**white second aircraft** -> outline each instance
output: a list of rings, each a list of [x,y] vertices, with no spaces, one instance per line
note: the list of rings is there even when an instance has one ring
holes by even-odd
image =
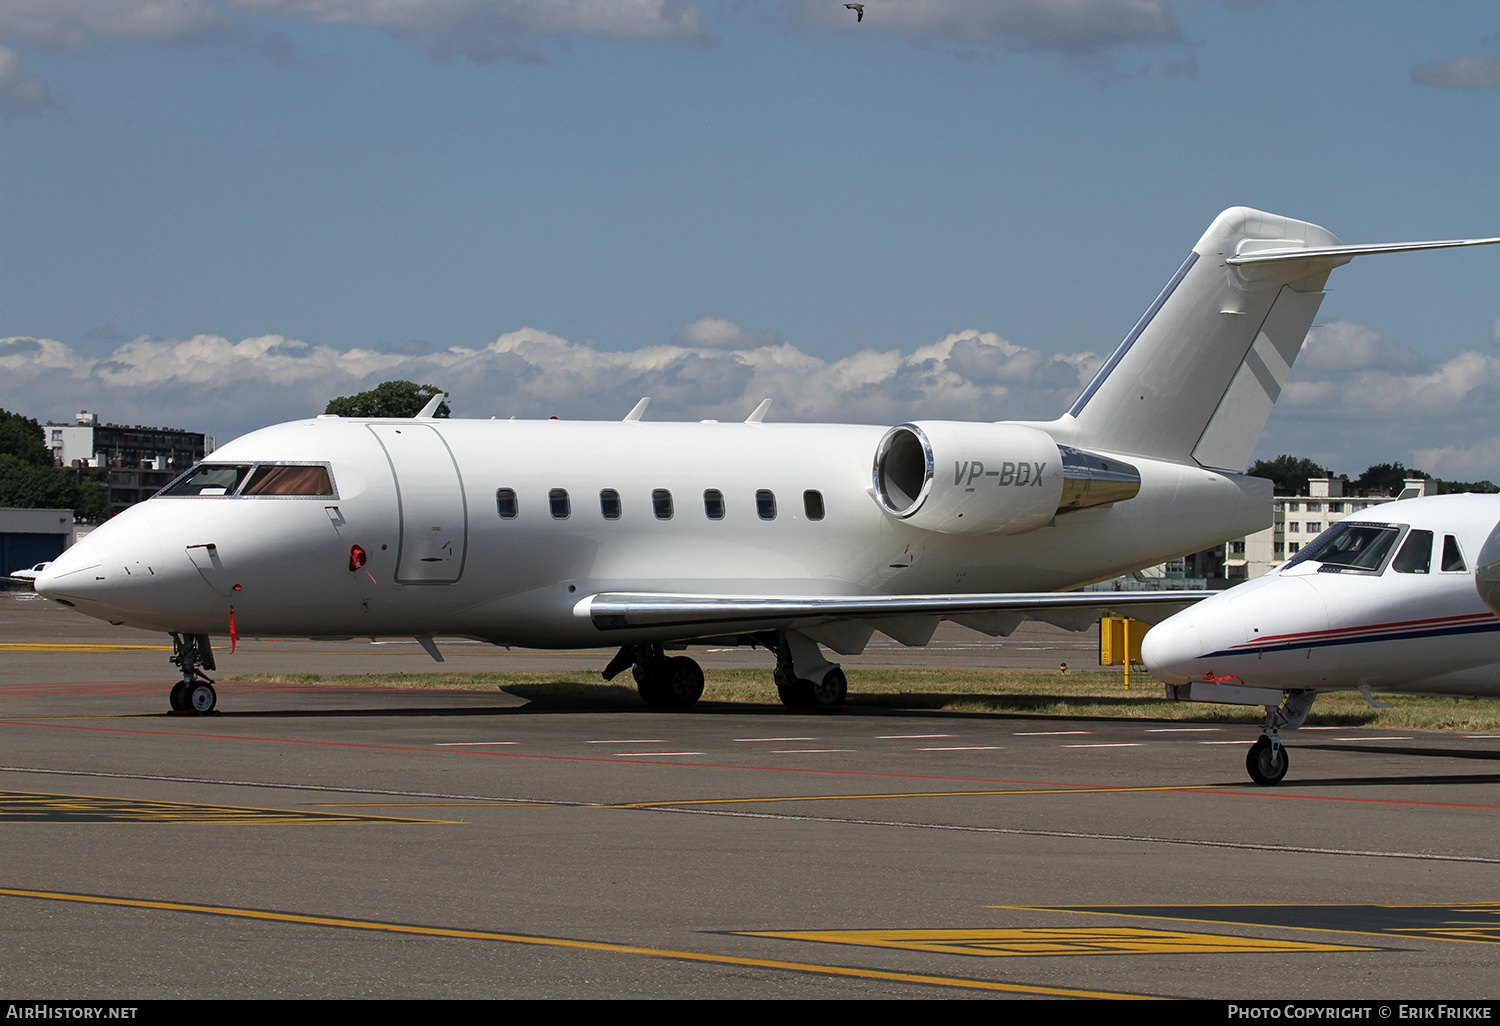
[[[1285,777],[1289,761],[1279,733],[1302,726],[1319,692],[1356,689],[1374,706],[1370,691],[1500,699],[1500,620],[1481,600],[1473,563],[1500,518],[1500,495],[1463,494],[1401,500],[1354,514],[1330,527],[1273,572],[1214,596],[1154,626],[1140,646],[1143,662],[1177,699],[1266,706],[1264,733],[1247,754],[1246,767],[1255,783],[1273,785]]]
[[[227,444],[151,499],[118,515],[55,561],[36,582],[37,592],[103,620],[170,632],[183,678],[171,692],[172,707],[207,712],[215,706],[209,636],[414,636],[438,659],[435,635],[533,647],[620,646],[604,677],[632,668],[643,699],[654,704],[690,704],[702,693],[702,672],[692,659],[666,651],[710,639],[763,645],[776,653],[775,683],[788,706],[833,706],[845,700],[845,675],[818,647],[858,654],[876,629],[906,644],[925,645],[942,618],[1003,636],[1028,615],[1084,630],[1107,604],[1153,620],[1199,595],[1060,593],[1258,530],[1269,518],[1270,483],[1241,474],[1320,304],[1329,271],[1360,254],[1475,244],[1499,239],[1345,247],[1325,228],[1243,207],[1223,212],[1068,411],[1051,423],[922,421],[892,427],[764,424],[765,403],[743,423],[643,423],[644,401],[622,422],[313,419],[261,429]]]

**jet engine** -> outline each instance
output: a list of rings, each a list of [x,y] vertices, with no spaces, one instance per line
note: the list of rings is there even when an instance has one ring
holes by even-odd
[[[927,421],[890,428],[877,447],[873,469],[876,499],[887,513],[922,529],[954,534],[1019,534],[1044,526],[1059,514],[1128,499],[1139,493],[1140,479],[1137,469],[1124,461],[1057,444],[1045,431],[1023,425]]]

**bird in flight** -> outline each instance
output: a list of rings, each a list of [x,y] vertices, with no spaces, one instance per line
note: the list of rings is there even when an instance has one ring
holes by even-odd
[[[856,12],[857,22],[862,22],[865,4],[861,3],[845,3],[845,8]]]

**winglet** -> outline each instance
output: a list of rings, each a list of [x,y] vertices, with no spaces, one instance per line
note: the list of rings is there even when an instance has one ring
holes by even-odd
[[[650,401],[650,397],[643,397],[638,402],[623,419],[624,422],[640,422],[645,411]]]
[[[447,393],[438,393],[433,396],[414,417],[413,419],[429,419],[435,416],[436,412],[441,404],[447,397]]]
[[[772,402],[772,398],[765,398],[746,419],[745,423],[761,423],[770,407]]]

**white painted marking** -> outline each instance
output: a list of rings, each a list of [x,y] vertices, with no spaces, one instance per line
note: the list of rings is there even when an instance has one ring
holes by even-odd
[[[1198,732],[1215,732],[1223,730],[1225,728],[1149,728],[1144,732],[1153,733],[1175,733]]]
[[[814,753],[825,753],[852,752],[852,749],[786,749],[782,750],[766,750],[771,754],[791,754]]]
[[[666,756],[676,756],[703,755],[703,752],[695,751],[646,752],[624,752],[612,753],[616,757]]]
[[[1072,735],[1089,735],[1095,733],[1094,731],[1049,731],[1045,732],[1016,732],[1015,736],[1049,736]]]
[[[1211,741],[1198,741],[1194,743],[1209,745],[1250,745],[1256,742],[1253,740],[1213,740]]]
[[[735,738],[734,741],[743,743],[758,742],[773,742],[814,741],[818,739],[814,737],[765,737],[763,738]]]
[[[914,734],[910,735],[887,735],[877,736],[877,739],[916,739],[956,737],[958,735],[952,734]]]
[[[1057,747],[1070,748],[1096,748],[1119,747],[1132,747],[1141,746],[1141,743],[1121,742],[1116,742],[1110,743],[1099,743],[1065,744]]]
[[[490,742],[462,742],[432,743],[436,746],[442,747],[449,746],[480,746],[503,745],[518,745],[524,743],[516,741],[492,741]]]
[[[1002,746],[952,746],[940,747],[935,746],[931,747],[918,747],[911,749],[915,751],[958,751],[981,750],[997,750]]]
[[[593,740],[584,742],[587,744],[616,744],[639,743],[665,743],[666,739],[619,739],[615,740]]]
[[[1410,740],[1415,739],[1411,736],[1355,736],[1351,737],[1342,737],[1330,738],[1330,740],[1339,741],[1377,741],[1400,740]]]

